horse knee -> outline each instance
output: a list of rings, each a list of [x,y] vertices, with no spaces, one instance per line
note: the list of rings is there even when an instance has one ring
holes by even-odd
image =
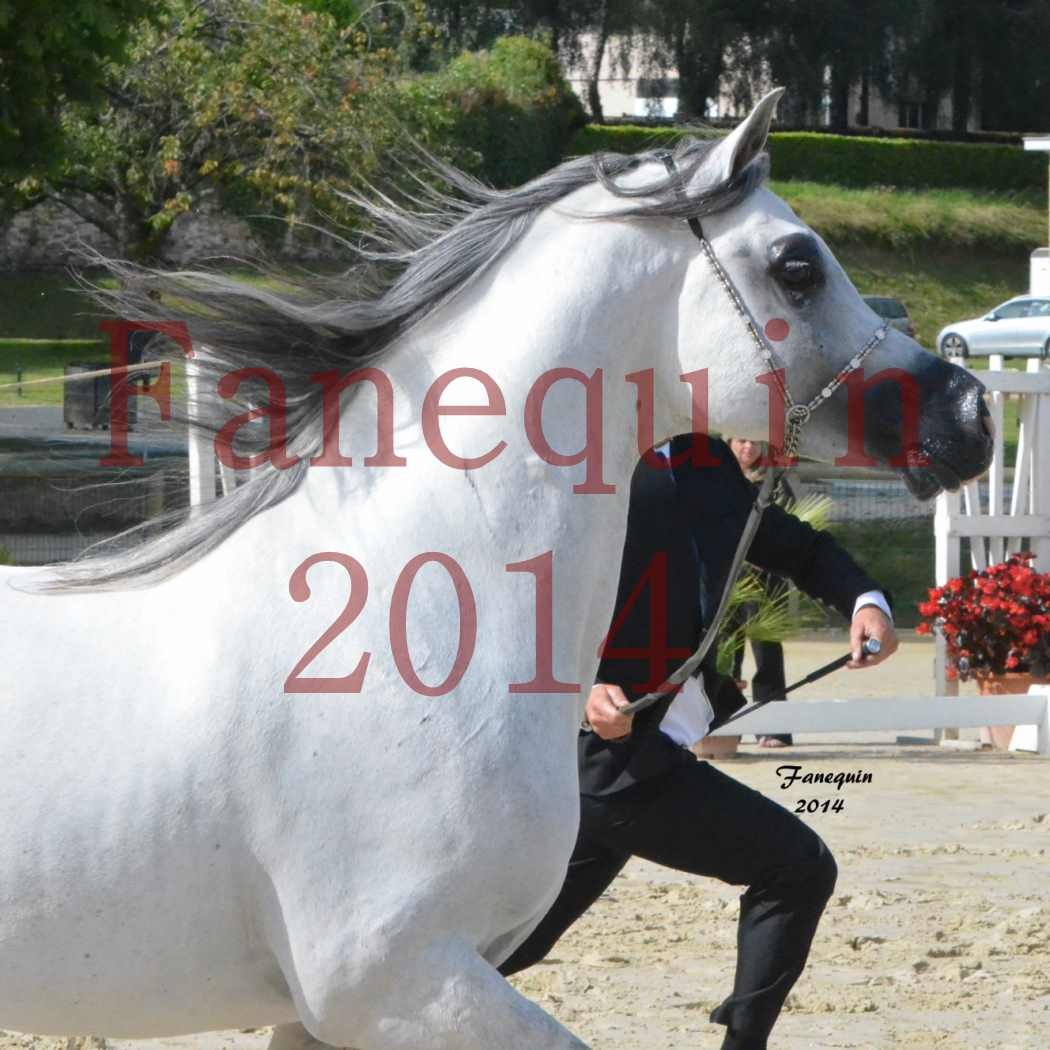
[[[537,928],[498,968],[499,972],[506,978],[541,962],[550,952],[556,943],[558,938],[556,934],[543,935],[542,928]]]

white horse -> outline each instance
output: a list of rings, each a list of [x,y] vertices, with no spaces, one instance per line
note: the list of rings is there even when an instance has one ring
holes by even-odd
[[[278,1024],[278,1045],[313,1040],[365,1050],[518,1050],[584,1046],[494,969],[526,937],[558,893],[574,840],[578,808],[575,743],[582,702],[611,613],[625,528],[628,480],[638,455],[635,412],[651,368],[656,420],[647,444],[693,428],[691,387],[678,376],[708,368],[711,427],[765,437],[769,389],[754,381],[765,365],[683,218],[703,213],[707,237],[760,326],[767,325],[796,396],[813,396],[879,325],[825,246],[761,182],[773,94],[724,141],[684,146],[670,172],[659,155],[571,162],[515,192],[467,187],[478,199],[452,216],[373,207],[388,234],[369,296],[356,269],[343,299],[289,295],[195,274],[149,277],[198,314],[196,331],[224,366],[265,363],[287,384],[290,454],[316,457],[326,432],[309,372],[370,362],[392,380],[397,466],[362,463],[377,447],[370,392],[341,412],[343,447],[353,467],[261,467],[233,494],[141,549],[51,573],[52,594],[27,570],[3,569],[0,599],[0,1027],[47,1034],[92,1033],[129,1038]],[[909,473],[923,495],[981,472],[989,456],[978,383],[893,331],[869,361],[916,375],[923,399],[919,443],[932,462]],[[845,451],[846,395],[841,389],[805,430],[802,453],[825,459]],[[892,456],[901,433],[896,399],[870,391],[865,427],[876,455]],[[475,414],[440,414],[432,388],[436,377],[465,368],[440,396],[441,405],[475,405]],[[586,387],[578,376],[536,385],[542,373],[558,367],[600,377]],[[420,695],[452,674],[448,695]],[[291,689],[290,672],[313,649]]]

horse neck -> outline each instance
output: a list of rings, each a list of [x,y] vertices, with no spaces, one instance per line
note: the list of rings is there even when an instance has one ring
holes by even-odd
[[[364,387],[346,401],[340,426],[354,466],[345,470],[309,470],[303,499],[327,510],[330,521],[353,521],[353,513],[383,507],[381,518],[413,530],[411,556],[424,549],[447,552],[460,562],[475,586],[501,593],[508,575],[503,566],[528,563],[552,553],[560,628],[555,641],[560,666],[578,667],[582,676],[593,675],[597,649],[613,605],[626,524],[631,472],[638,458],[636,388],[623,377],[657,364],[653,347],[665,347],[665,371],[677,379],[675,298],[681,282],[654,276],[652,264],[646,281],[635,280],[646,268],[627,253],[625,273],[593,253],[588,271],[581,271],[579,245],[551,253],[546,266],[527,238],[506,260],[396,342],[377,366],[390,381],[394,406],[393,449],[405,465],[368,469],[363,461],[376,449],[376,398]],[[602,421],[590,440],[602,442],[598,486],[588,487],[588,462],[568,467],[546,461],[526,427],[525,412],[530,393],[544,373],[557,368],[574,369],[586,376],[603,371]],[[438,461],[426,438],[425,405],[436,380],[454,369],[473,369],[491,384],[487,391],[476,377],[451,383],[440,398],[443,405],[490,405],[502,398],[503,412],[430,418],[449,449],[462,456],[481,456],[505,442],[501,452],[483,467],[458,470]],[[584,447],[588,438],[583,385],[564,379],[551,385],[542,412],[542,436],[552,449],[568,455]],[[387,556],[394,572],[402,568],[405,539],[388,534],[369,566]],[[592,249],[612,239],[602,223],[585,228]]]
[[[536,480],[538,472],[568,499],[585,483],[588,465],[552,467],[544,463],[525,427],[526,403],[552,369],[570,370],[578,378],[553,382],[543,399],[542,433],[551,448],[567,454],[590,442],[602,442],[603,477],[618,487],[626,485],[638,456],[638,388],[624,377],[651,368],[674,381],[657,385],[657,402],[678,384],[676,303],[683,273],[681,240],[668,245],[665,229],[625,230],[623,224],[574,222],[546,212],[526,237],[488,272],[392,345],[377,367],[390,379],[395,395],[397,451],[406,457],[434,457],[426,442],[424,415],[438,428],[450,447],[464,455],[477,455],[506,440],[508,446],[499,458],[505,469]],[[341,417],[340,430],[356,437],[358,447],[375,447],[374,397],[362,399],[350,399]],[[601,371],[600,435],[588,421],[583,377]],[[502,397],[504,414],[443,416],[435,422],[436,405],[497,405]],[[435,398],[435,383],[456,370],[470,370],[470,377],[459,378]],[[689,402],[684,388],[672,392],[681,405]],[[667,437],[662,431],[659,421],[654,438]],[[666,346],[663,356],[652,348]]]

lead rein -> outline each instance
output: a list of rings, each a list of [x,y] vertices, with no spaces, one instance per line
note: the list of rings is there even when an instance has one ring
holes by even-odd
[[[624,715],[633,715],[648,708],[681,685],[699,667],[717,636],[728,607],[730,596],[739,576],[745,559],[764,512],[772,498],[774,489],[784,471],[770,469],[766,473],[740,537],[718,606],[700,644],[693,654],[655,690],[621,708],[620,713]]]

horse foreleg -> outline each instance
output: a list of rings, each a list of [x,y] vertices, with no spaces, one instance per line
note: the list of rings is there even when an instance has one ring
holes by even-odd
[[[300,973],[300,987],[309,1007],[304,1013],[304,1022],[315,1038],[333,1046],[345,1046],[351,1041],[364,1050],[494,1050],[587,1050],[587,1046],[542,1009],[516,991],[470,944],[454,936],[402,956],[390,946],[374,969],[359,970],[355,987],[347,988]],[[346,967],[334,965],[328,975],[346,974]],[[290,1046],[271,1046],[271,1050],[297,1050]]]

